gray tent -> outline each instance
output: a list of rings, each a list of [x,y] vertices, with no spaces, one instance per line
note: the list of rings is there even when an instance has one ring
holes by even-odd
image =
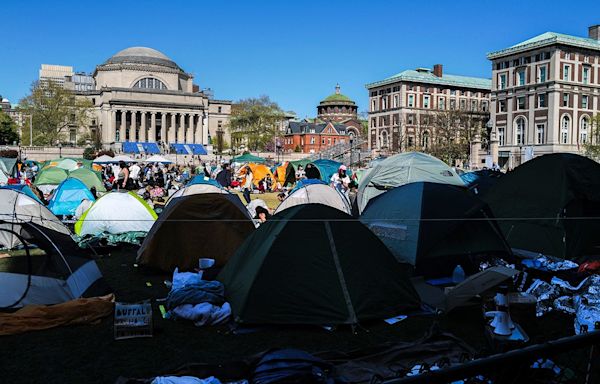
[[[414,182],[430,182],[454,185],[464,187],[465,184],[457,173],[444,162],[432,156],[417,152],[408,152],[389,157],[375,165],[370,172],[367,173],[360,182],[357,198],[359,211],[362,213],[369,200],[393,188]]]
[[[321,204],[335,208],[347,214],[351,214],[351,207],[347,198],[340,192],[326,184],[307,184],[291,192],[289,196],[277,207],[275,214],[297,205],[313,203],[314,204]]]
[[[70,231],[54,214],[38,201],[22,192],[12,189],[0,189],[0,224],[0,228],[5,228],[10,230],[14,230],[14,224],[25,222],[33,222],[47,228],[66,235],[70,235]],[[11,249],[21,244],[20,240],[10,232],[0,231],[0,246]]]

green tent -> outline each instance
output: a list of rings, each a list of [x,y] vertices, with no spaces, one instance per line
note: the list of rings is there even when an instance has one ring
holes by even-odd
[[[469,274],[478,272],[480,260],[492,255],[507,258],[511,253],[487,205],[465,188],[439,183],[415,182],[395,188],[372,199],[360,216],[360,221],[370,229],[383,241],[398,260],[415,266],[415,274],[430,277],[450,276],[455,267],[460,264]]]
[[[419,299],[409,280],[409,265],[399,263],[381,241],[356,219],[334,208],[318,204],[303,204],[284,210],[259,227],[242,245],[229,261],[218,277],[225,286],[227,300],[231,305],[236,322],[252,324],[350,324],[372,319],[386,319],[418,307]]]
[[[422,181],[447,184],[465,187],[465,183],[461,179],[457,173],[444,162],[432,156],[423,153],[415,152],[408,152],[389,157],[376,164],[362,179],[359,185],[357,200],[358,207],[360,212],[364,210],[369,200],[393,188],[409,183]]]
[[[59,158],[51,160],[44,162],[41,168],[44,169],[53,167],[57,167],[65,170],[70,171],[74,170],[78,168],[78,163],[81,163],[83,167],[90,169],[92,168],[92,161],[87,159],[79,158],[69,158],[65,157],[63,158]]]
[[[265,163],[266,159],[248,153],[243,155],[236,157],[232,159],[232,162],[243,163]]]
[[[0,158],[0,170],[7,174],[7,175],[12,176],[15,174],[15,168],[17,160],[16,158]]]
[[[527,162],[500,178],[483,198],[489,205],[498,221],[507,241],[513,249],[530,251],[567,259],[583,261],[586,255],[598,254],[597,248],[600,244],[600,168],[599,164],[585,157],[572,154],[562,153],[541,156]]]
[[[70,172],[68,176],[79,180],[84,183],[87,188],[90,189],[94,186],[97,192],[105,192],[106,188],[102,182],[101,177],[95,172],[89,169],[85,168],[80,168]]]
[[[35,180],[34,185],[38,186],[41,185],[58,185],[68,177],[67,171],[57,167],[50,167],[52,168],[47,168],[40,171],[37,176]]]

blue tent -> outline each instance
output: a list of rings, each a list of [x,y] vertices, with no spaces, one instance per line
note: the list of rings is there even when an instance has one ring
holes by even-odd
[[[319,170],[322,181],[329,182],[331,178],[338,170],[342,163],[333,160],[325,159],[320,159],[313,162],[313,163]],[[349,168],[346,172],[349,177],[352,173]]]
[[[215,186],[219,188],[223,187],[215,180],[207,177],[203,175],[195,175],[187,184],[187,186],[199,184],[206,184]]]
[[[48,205],[49,210],[56,215],[74,215],[77,208],[83,199],[87,199],[91,201],[95,200],[91,192],[80,180],[72,178],[67,178],[56,189]]]
[[[8,185],[1,187],[0,188],[9,189],[15,190],[25,194],[35,200],[41,204],[43,204],[42,202],[39,198],[31,189],[28,185],[24,184],[18,184],[16,185]]]
[[[296,185],[293,189],[292,192],[296,191],[296,190],[306,186],[316,184],[327,185],[329,184],[319,179],[304,179],[299,181],[298,181]]]
[[[461,174],[460,178],[464,181],[468,188],[476,194],[482,195],[486,193],[496,185],[496,184],[504,174],[502,172],[485,169]]]

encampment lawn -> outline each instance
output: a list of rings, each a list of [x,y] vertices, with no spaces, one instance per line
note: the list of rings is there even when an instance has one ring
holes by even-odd
[[[437,319],[431,315],[414,315],[394,325],[379,322],[364,324],[354,332],[347,326],[330,332],[318,327],[306,328],[273,328],[245,334],[233,334],[226,326],[197,328],[191,322],[162,319],[156,300],[167,296],[168,289],[163,282],[167,276],[145,275],[135,267],[135,248],[112,250],[111,255],[97,261],[107,282],[113,287],[119,302],[136,302],[148,299],[152,300],[154,328],[154,337],[115,341],[112,316],[95,325],[62,327],[48,330],[0,338],[0,355],[2,359],[0,366],[0,382],[15,383],[113,383],[119,376],[134,377],[149,377],[168,372],[186,363],[218,363],[238,359],[276,347],[292,347],[314,352],[335,350],[346,351],[389,342],[405,342],[422,338],[435,324],[441,331],[450,332],[463,339],[478,351],[486,349],[480,306],[462,309],[446,317]],[[529,335],[533,342],[552,339],[572,334],[572,319],[565,315],[552,313],[528,328],[536,330]]]

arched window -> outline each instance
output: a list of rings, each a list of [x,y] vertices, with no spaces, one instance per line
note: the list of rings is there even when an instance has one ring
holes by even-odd
[[[429,147],[429,131],[428,133],[427,131],[423,133],[422,138],[422,143],[421,143],[423,148],[426,149]]]
[[[568,144],[570,125],[571,125],[570,118],[570,117],[566,115],[562,117],[561,123],[561,127],[560,140],[561,144]]]
[[[525,137],[526,133],[525,128],[525,119],[523,118],[519,118],[516,120],[515,129],[515,142],[517,145],[521,145],[525,144]]]
[[[386,148],[388,145],[388,135],[386,131],[382,131],[381,133],[380,140],[381,146],[382,148]]]
[[[167,88],[163,82],[157,79],[153,78],[143,78],[135,83],[134,88],[149,89],[151,89],[166,90]]]
[[[582,144],[586,144],[588,140],[589,120],[590,119],[586,116],[585,116],[581,118],[580,127],[580,143]]]

